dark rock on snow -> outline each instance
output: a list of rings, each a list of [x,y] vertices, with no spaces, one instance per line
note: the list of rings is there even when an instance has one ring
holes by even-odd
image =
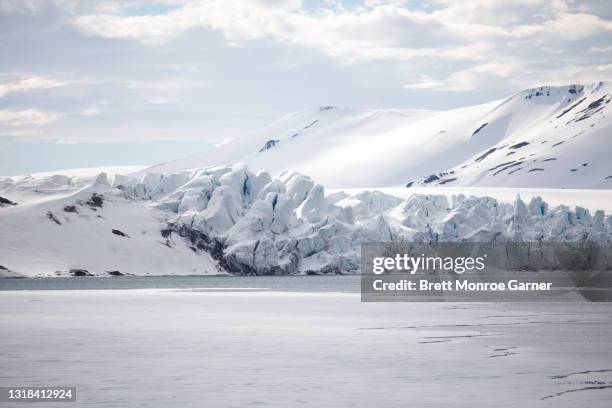
[[[436,175],[431,175],[427,177],[422,181],[425,183],[430,183],[432,182],[440,179],[441,178]]]
[[[451,178],[447,179],[444,180],[437,184],[439,185],[443,185],[448,183],[453,182],[457,180],[456,176],[455,178]]]
[[[530,144],[529,142],[521,142],[514,145],[510,146],[509,145],[509,149],[517,149],[526,146]]]
[[[72,205],[68,205],[63,208],[63,209],[65,212],[76,213],[78,213],[76,206]]]
[[[58,225],[62,225],[62,224],[57,218],[51,211],[49,211],[46,213],[46,217],[54,222]]]
[[[117,270],[112,270],[114,271],[106,271],[107,274],[111,276],[124,276],[126,275]]]
[[[488,125],[488,123],[485,123],[483,124],[474,131],[472,135],[473,136],[479,133],[484,127]]]
[[[117,229],[112,229],[112,233],[119,236],[129,238],[129,235]]]
[[[4,197],[0,196],[0,207],[7,205],[17,205],[17,203],[10,200]]]
[[[103,195],[97,194],[98,193],[93,193],[91,197],[86,203],[89,207],[95,210],[97,208],[103,208],[104,199]]]
[[[81,276],[95,276],[92,274],[87,270],[83,269],[70,269],[69,272],[71,276],[76,276],[74,277]]]
[[[271,139],[270,141],[269,139],[259,151],[260,153],[270,149],[279,143],[281,141],[278,139]]]
[[[487,157],[487,156],[491,154],[497,150],[497,148],[492,148],[488,150],[483,154],[477,158],[476,157],[475,162],[477,162],[481,161]]]

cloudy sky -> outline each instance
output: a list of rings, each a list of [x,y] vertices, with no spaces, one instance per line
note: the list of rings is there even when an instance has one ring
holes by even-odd
[[[501,98],[523,88],[545,84],[566,84],[612,79],[612,3],[607,0],[582,1],[558,0],[438,0],[424,1],[246,0],[158,1],[0,0],[0,175],[101,164],[145,164],[184,155],[257,129],[286,113],[326,105],[444,109]]]

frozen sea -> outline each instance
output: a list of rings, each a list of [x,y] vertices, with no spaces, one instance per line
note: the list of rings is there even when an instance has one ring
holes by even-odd
[[[300,277],[213,277],[0,279],[0,386],[77,386],[77,401],[68,406],[89,407],[516,407],[610,407],[612,400],[612,303],[361,303],[358,276]],[[24,406],[17,402],[5,406]]]

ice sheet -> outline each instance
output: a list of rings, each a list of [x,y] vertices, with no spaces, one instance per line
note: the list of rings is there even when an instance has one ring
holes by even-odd
[[[607,407],[612,396],[611,305],[601,304],[361,304],[359,294],[263,292],[199,292],[156,290],[65,291],[23,291],[0,293],[0,347],[1,385],[77,385],[77,407],[240,407],[244,406],[303,407],[535,407]]]

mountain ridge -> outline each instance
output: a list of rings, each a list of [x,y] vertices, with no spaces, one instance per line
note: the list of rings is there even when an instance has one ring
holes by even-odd
[[[309,175],[331,188],[391,187],[409,184],[497,187],[612,188],[612,169],[605,165],[605,160],[612,152],[612,144],[604,139],[612,123],[607,112],[611,86],[607,81],[588,85],[544,86],[525,89],[502,99],[483,104],[442,111],[411,109],[353,109],[344,107],[322,106],[316,109],[287,115],[258,132],[231,141],[208,152],[151,167],[146,172],[168,172],[219,165],[243,163],[254,169],[262,169],[278,176],[284,171],[294,171]],[[568,159],[563,171],[580,170],[582,174],[556,177],[545,172],[549,169],[561,172],[561,166],[551,166],[551,162],[540,161],[545,166],[528,166],[520,169],[510,168],[515,173],[490,176],[490,169],[502,163],[498,154],[490,153],[467,171],[461,168],[496,146],[496,152],[504,140],[522,142],[521,138],[556,139],[549,147],[562,140],[567,145],[557,149],[563,157],[580,155],[575,163]],[[581,130],[581,139],[595,140],[589,147],[565,150],[572,137]],[[584,118],[573,116],[591,103],[602,99],[600,106]],[[535,156],[545,155],[543,150],[531,147],[523,150]],[[586,161],[590,169],[576,168]],[[447,177],[461,172],[463,177]],[[429,176],[438,177],[426,183]]]

